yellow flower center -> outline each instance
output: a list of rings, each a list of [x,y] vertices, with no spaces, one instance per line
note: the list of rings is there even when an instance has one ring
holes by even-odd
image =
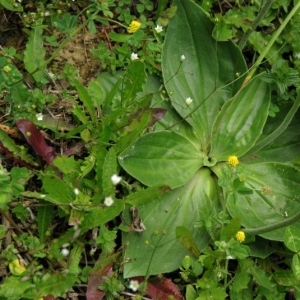
[[[233,167],[235,167],[238,163],[239,165],[239,162],[237,156],[229,156],[228,159],[228,164]]]
[[[242,231],[238,231],[236,235],[235,236],[240,243],[242,243],[245,239],[245,233]]]
[[[141,23],[137,21],[132,21],[129,26],[127,30],[129,34],[130,33],[133,33],[137,31],[141,26]]]

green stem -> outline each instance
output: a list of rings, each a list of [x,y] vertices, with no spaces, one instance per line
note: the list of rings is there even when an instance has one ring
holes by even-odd
[[[300,220],[300,212],[297,213],[297,214],[292,217],[291,217],[279,222],[265,226],[257,228],[251,228],[243,229],[241,230],[247,234],[255,235],[260,234],[261,234],[276,230],[290,225]]]
[[[297,90],[297,95],[298,95],[293,105],[283,121],[278,128],[269,135],[264,139],[255,145],[250,151],[245,154],[247,156],[257,152],[276,139],[288,126],[292,120],[300,105],[300,90]]]
[[[245,46],[248,40],[253,31],[254,31],[261,21],[264,18],[270,7],[273,3],[276,0],[268,0],[262,8],[261,10],[254,21],[253,22],[251,28],[247,30],[247,31],[243,36],[239,42],[238,45],[241,51]]]
[[[284,29],[290,20],[300,7],[300,1],[298,1],[298,2],[293,8],[285,19],[282,23],[278,29],[273,35],[271,39],[267,45],[263,50],[253,66],[245,80],[243,86],[251,79],[258,67],[261,63],[269,51]]]

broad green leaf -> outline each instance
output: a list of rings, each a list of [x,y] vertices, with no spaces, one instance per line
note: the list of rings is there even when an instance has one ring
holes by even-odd
[[[277,243],[273,242],[272,245],[265,239],[262,238],[258,236],[255,237],[255,242],[248,244],[248,245],[250,248],[250,253],[252,257],[256,257],[264,259],[271,255],[273,253],[280,250],[282,246],[283,245],[279,242]]]
[[[299,256],[300,255],[296,254],[293,256],[292,263],[292,268],[294,275],[298,281],[300,278],[300,261]]]
[[[300,251],[300,229],[297,229],[299,228],[292,226],[290,226],[286,228],[284,236],[284,242],[285,246],[291,250],[291,251],[296,252]]]
[[[212,132],[212,137],[210,157],[217,159],[218,161],[225,160],[231,155],[241,156],[253,147],[260,135],[267,119],[270,100],[270,91],[269,84],[263,81],[260,75],[253,79],[232,99],[223,106],[215,121]]]
[[[278,163],[257,163],[259,164],[245,165],[241,170],[241,175],[245,180],[245,186],[254,190],[252,195],[242,195],[232,192],[227,195],[227,207],[232,217],[241,216],[241,224],[246,228],[257,228],[276,223],[294,215],[300,208],[300,174],[298,170],[289,165]],[[285,228],[276,230],[260,235],[268,239],[281,241],[283,240]],[[293,225],[300,229],[300,221]]]
[[[258,151],[254,151],[251,149],[245,156],[247,163],[268,162],[285,162],[294,160],[300,153],[300,134],[298,130],[300,123],[300,111],[298,110],[294,116],[292,120],[286,129],[276,138],[270,143],[260,150]],[[291,111],[292,103],[284,103],[280,108],[280,112],[274,117],[269,117],[263,130],[263,132],[254,147],[271,134],[284,122],[286,117]]]
[[[189,123],[184,120],[182,120],[182,117],[178,114],[176,110],[173,109],[170,102],[168,101],[161,101],[157,103],[156,102],[155,107],[159,107],[167,109],[167,112],[164,117],[160,121],[156,123],[155,127],[155,131],[168,130],[170,130],[182,135],[195,145],[196,147],[200,149],[201,148],[200,139],[199,135],[197,133],[192,127]]]
[[[188,140],[182,136],[173,132],[161,131],[159,132],[151,133],[144,136],[139,139],[127,149],[120,154],[119,159],[119,163],[128,173],[136,178],[146,185],[150,186],[159,185],[167,185],[172,188],[180,186],[187,182],[203,164],[204,153],[202,153],[192,144]]]
[[[192,179],[183,186],[173,190],[154,201],[137,207],[139,215],[146,229],[143,233],[131,232],[123,235],[123,242],[129,245],[124,250],[124,258],[126,262],[124,266],[124,276],[127,278],[142,275],[158,274],[172,271],[178,268],[186,255],[190,255],[190,252],[181,245],[176,237],[176,227],[183,226],[189,229],[193,238],[197,244],[197,248],[201,251],[206,247],[210,239],[209,236],[204,228],[196,229],[194,225],[198,221],[202,221],[209,217],[209,214],[214,213],[219,210],[215,183],[210,173],[209,169],[200,169]],[[132,221],[131,217],[125,215],[125,222],[130,224]],[[205,182],[205,184],[199,184],[199,182]]]
[[[246,66],[242,54],[234,44],[230,42],[216,42],[212,37],[212,33],[214,25],[199,6],[192,1],[188,0],[184,1],[177,0],[172,3],[178,7],[175,17],[171,19],[167,32],[162,57],[162,67],[165,86],[170,96],[173,106],[177,110],[181,117],[186,119],[199,134],[202,147],[202,151],[206,151],[210,141],[211,129],[217,113],[225,102],[232,97],[237,92],[241,85],[244,73],[246,72]],[[188,107],[185,101],[189,97],[194,100]],[[180,59],[183,54],[185,56],[185,60],[181,62]]]

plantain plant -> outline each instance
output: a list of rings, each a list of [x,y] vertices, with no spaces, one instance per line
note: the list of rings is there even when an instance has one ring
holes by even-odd
[[[230,232],[233,238],[239,229],[248,236],[257,234],[267,240],[283,241],[286,226],[292,223],[296,228],[300,227],[299,216],[295,215],[299,210],[300,174],[297,168],[291,162],[299,155],[298,138],[294,128],[296,120],[290,123],[299,106],[300,96],[291,105],[287,105],[286,115],[280,114],[276,120],[268,118],[271,99],[270,87],[263,72],[253,78],[253,72],[257,69],[248,70],[244,59],[239,49],[231,42],[218,42],[212,36],[213,24],[201,8],[191,1],[174,0],[178,12],[170,22],[164,44],[162,59],[162,67],[164,83],[170,102],[156,104],[168,107],[168,112],[151,133],[145,134],[119,155],[118,159],[121,166],[130,174],[146,186],[169,186],[173,190],[159,197],[153,197],[152,202],[137,207],[141,219],[146,230],[142,233],[131,232],[124,237],[128,241],[125,256],[124,276],[129,277],[169,272],[178,268],[184,257],[190,253],[187,243],[181,243],[178,232],[182,226],[189,231],[195,248],[204,251],[211,241],[219,241],[226,226],[220,221],[222,216],[227,215],[231,219],[239,220],[235,231]],[[234,258],[239,258],[238,254],[233,252],[228,254]],[[251,247],[245,251],[250,255]]]

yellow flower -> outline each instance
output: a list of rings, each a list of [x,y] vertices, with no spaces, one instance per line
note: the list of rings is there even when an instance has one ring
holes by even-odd
[[[12,274],[17,276],[22,274],[26,269],[25,267],[20,265],[20,263],[18,259],[13,260],[10,264],[9,262],[9,268]]]
[[[11,67],[7,66],[6,65],[3,69],[4,71],[8,73],[9,72],[11,71]]]
[[[239,162],[237,156],[229,156],[228,159],[228,164],[233,167],[235,167],[238,163],[239,165]]]
[[[130,33],[133,33],[137,31],[141,26],[141,23],[137,21],[132,21],[129,26],[127,30],[129,34]]]
[[[242,231],[238,231],[236,235],[235,236],[240,243],[242,243],[245,239],[245,233]]]

